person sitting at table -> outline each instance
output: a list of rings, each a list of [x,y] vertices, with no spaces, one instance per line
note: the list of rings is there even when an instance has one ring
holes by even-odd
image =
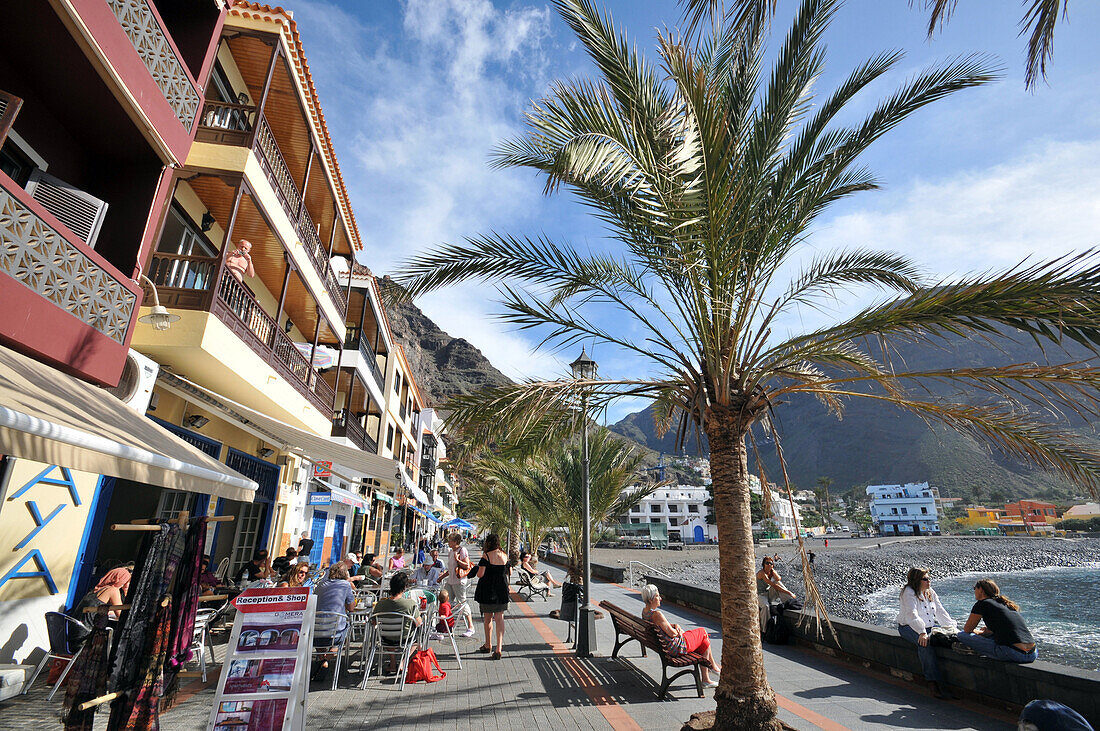
[[[309,564],[305,563],[294,563],[288,570],[282,578],[282,580],[277,586],[280,588],[296,588],[304,586],[309,576],[310,572]]]
[[[439,551],[437,548],[433,548],[429,551],[434,566],[442,570],[446,569],[444,562],[440,559],[439,555]]]
[[[107,572],[100,580],[93,589],[86,593],[77,606],[78,611],[87,608],[97,608],[104,605],[115,606],[123,604],[131,579],[131,572],[125,568],[120,567]],[[109,611],[108,615],[112,619],[117,619],[120,613],[116,611]]]
[[[276,558],[272,563],[272,570],[278,575],[284,575],[292,564],[296,562],[297,552],[293,547],[288,547],[284,555]]]
[[[418,627],[422,624],[423,620],[420,614],[420,606],[418,600],[405,595],[409,579],[407,574],[403,572],[397,572],[390,578],[389,591],[389,596],[380,599],[374,603],[371,614],[372,618],[382,613],[395,613],[407,615],[411,622]],[[387,643],[387,638],[383,636],[382,641]]]
[[[440,589],[438,595],[439,606],[437,611],[438,617],[434,632],[430,635],[430,639],[437,640],[443,638],[443,633],[447,633],[454,629],[456,618],[453,613],[449,595],[446,589]]]
[[[561,587],[562,583],[553,579],[549,571],[544,571],[540,572],[537,567],[537,557],[525,550],[521,554],[521,560],[520,567],[524,571],[531,577],[539,577],[552,588]]]
[[[397,547],[393,556],[390,557],[388,569],[392,571],[399,571],[405,568],[405,564],[406,560],[404,554],[404,549],[401,547]]]
[[[440,580],[441,570],[435,566],[430,556],[425,556],[424,560],[420,566],[413,572],[412,579],[417,585],[430,586],[437,586]]]
[[[235,579],[238,584],[244,584],[251,583],[255,581],[272,577],[275,574],[271,567],[267,550],[261,549],[255,552],[250,562],[244,565],[237,573]]]
[[[314,674],[314,680],[329,667],[329,660],[334,658],[333,652],[341,645],[349,625],[348,616],[355,606],[354,592],[348,576],[347,568],[341,561],[330,567],[328,574],[328,580],[316,587],[315,592],[317,597],[316,612],[327,612],[344,617],[342,621],[329,615],[315,624],[314,648],[328,648],[327,652],[320,655],[322,662]]]
[[[199,582],[201,588],[203,592],[211,591],[217,588],[221,583],[214,573],[210,571],[210,565],[211,561],[209,556],[204,555],[201,560],[201,564]]]
[[[360,571],[369,582],[373,584],[379,584],[384,574],[384,569],[380,561],[376,555],[372,553],[366,553],[364,557],[363,563],[361,564]]]

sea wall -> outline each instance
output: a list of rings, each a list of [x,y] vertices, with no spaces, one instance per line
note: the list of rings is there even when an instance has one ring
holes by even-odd
[[[1015,714],[1030,700],[1039,699],[1055,700],[1075,709],[1087,718],[1094,727],[1100,728],[1100,673],[1042,661],[1024,665],[1001,662],[978,656],[959,654],[947,649],[937,648],[936,652],[944,679],[959,696]],[[916,648],[889,628],[841,618],[830,618],[837,637],[818,635],[815,618],[800,612],[787,612],[784,617],[795,643],[809,650],[849,662],[867,669],[917,683],[924,682]],[[719,595],[716,591],[655,576],[646,576],[647,581],[658,586],[663,599],[714,616],[720,616]]]
[[[591,570],[593,578],[614,583],[624,583],[627,570],[623,567],[592,563]],[[563,554],[547,552],[544,557],[545,560],[561,567],[567,567],[569,563],[568,557]]]

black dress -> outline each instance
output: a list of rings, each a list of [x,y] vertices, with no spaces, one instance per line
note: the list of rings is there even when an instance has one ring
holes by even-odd
[[[509,592],[507,572],[509,568],[509,564],[496,565],[491,563],[484,555],[479,562],[478,567],[485,567],[484,574],[478,581],[474,596],[475,601],[479,604],[482,614],[506,611],[509,600]]]

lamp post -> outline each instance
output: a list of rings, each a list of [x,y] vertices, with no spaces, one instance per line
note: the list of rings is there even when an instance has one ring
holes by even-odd
[[[587,416],[588,396],[587,388],[581,390],[582,450],[583,510],[582,520],[583,566],[582,574],[583,596],[583,603],[579,611],[576,652],[579,657],[590,657],[596,649],[595,619],[594,611],[590,602],[591,568],[590,554],[591,538],[589,452]],[[576,361],[570,364],[573,376],[576,380],[594,380],[597,373],[597,363],[589,358],[582,346],[582,352]]]

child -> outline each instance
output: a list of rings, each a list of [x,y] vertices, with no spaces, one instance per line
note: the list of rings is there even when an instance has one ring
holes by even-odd
[[[452,608],[449,599],[449,594],[446,589],[439,590],[439,608],[438,613],[439,617],[436,628],[439,637],[433,639],[441,638],[441,633],[449,632],[454,627],[456,619],[452,613]]]

